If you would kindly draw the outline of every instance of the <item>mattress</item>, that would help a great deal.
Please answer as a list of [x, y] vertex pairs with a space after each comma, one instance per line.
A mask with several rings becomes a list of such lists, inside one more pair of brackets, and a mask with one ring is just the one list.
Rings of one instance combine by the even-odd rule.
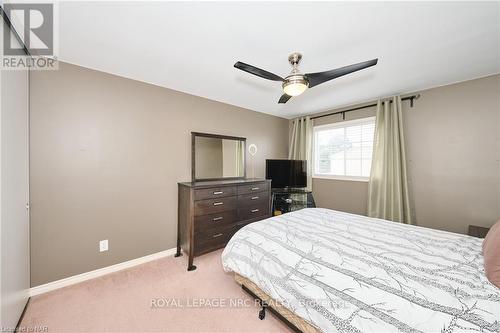
[[222, 260], [225, 271], [234, 272], [251, 281], [263, 292], [320, 331], [333, 332], [500, 332], [500, 291], [485, 278], [481, 250], [482, 240], [473, 237], [408, 225], [320, 208], [308, 208], [253, 223], [239, 230], [231, 239], [222, 254]]

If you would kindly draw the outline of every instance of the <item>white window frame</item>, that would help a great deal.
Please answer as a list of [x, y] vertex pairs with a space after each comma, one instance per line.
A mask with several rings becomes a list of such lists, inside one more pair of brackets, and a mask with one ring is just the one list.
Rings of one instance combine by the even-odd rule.
[[316, 144], [315, 146], [316, 131], [321, 130], [326, 130], [330, 129], [341, 128], [352, 125], [360, 125], [375, 122], [375, 116], [371, 116], [373, 117], [368, 117], [352, 120], [336, 122], [328, 124], [322, 125], [313, 126], [312, 158], [312, 178], [325, 179], [339, 180], [350, 181], [355, 181], [368, 182], [370, 177], [360, 176], [350, 176], [334, 175], [316, 174], [316, 156], [315, 152]]

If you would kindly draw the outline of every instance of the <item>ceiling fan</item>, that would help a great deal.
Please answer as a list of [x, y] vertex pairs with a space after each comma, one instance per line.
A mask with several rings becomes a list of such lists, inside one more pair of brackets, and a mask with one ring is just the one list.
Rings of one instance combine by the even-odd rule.
[[272, 73], [248, 64], [239, 61], [234, 64], [234, 67], [254, 75], [273, 81], [281, 81], [284, 94], [283, 94], [277, 103], [286, 103], [291, 97], [301, 95], [307, 88], [311, 88], [325, 82], [363, 69], [377, 64], [378, 59], [374, 59], [323, 72], [301, 74], [298, 68], [302, 55], [296, 52], [291, 54], [288, 58], [288, 60], [292, 66], [292, 70], [290, 74], [284, 78]]

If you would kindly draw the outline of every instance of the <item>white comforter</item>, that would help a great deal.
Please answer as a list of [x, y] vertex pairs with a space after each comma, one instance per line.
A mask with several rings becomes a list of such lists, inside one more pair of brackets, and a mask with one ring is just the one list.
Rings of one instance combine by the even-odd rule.
[[226, 247], [222, 255], [224, 270], [236, 272], [257, 284], [263, 291], [324, 332], [500, 332], [500, 291], [485, 278], [481, 249], [482, 239], [447, 232], [412, 226], [325, 209], [309, 208], [253, 223], [243, 228], [235, 234]]

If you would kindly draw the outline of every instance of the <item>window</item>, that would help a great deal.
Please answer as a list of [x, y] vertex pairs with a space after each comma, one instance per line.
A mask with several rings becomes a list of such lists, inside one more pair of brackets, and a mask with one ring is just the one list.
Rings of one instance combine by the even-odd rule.
[[357, 120], [342, 122], [314, 127], [313, 161], [314, 177], [321, 178], [360, 179], [358, 180], [367, 179], [370, 175], [373, 147], [375, 124], [375, 117], [370, 117]]

